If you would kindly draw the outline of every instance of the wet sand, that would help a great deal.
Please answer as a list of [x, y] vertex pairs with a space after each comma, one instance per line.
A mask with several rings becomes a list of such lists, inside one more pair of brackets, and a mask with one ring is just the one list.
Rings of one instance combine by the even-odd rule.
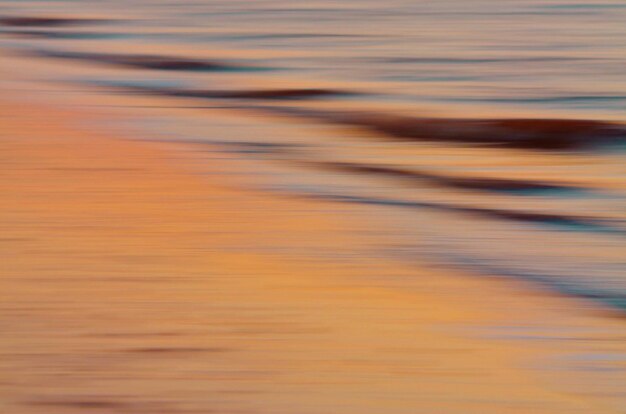
[[[235, 175], [226, 182], [217, 159], [212, 167], [214, 175], [199, 175], [164, 144], [134, 142], [83, 125], [92, 115], [83, 110], [66, 110], [7, 100], [0, 102], [2, 215], [2, 277], [0, 281], [0, 409], [10, 414], [35, 413], [362, 413], [619, 413], [622, 394], [559, 364], [563, 357], [625, 353], [623, 321], [593, 307], [569, 308], [570, 299], [550, 296], [519, 283], [471, 278], [449, 271], [377, 257], [352, 260], [351, 253], [368, 251], [368, 227], [357, 218], [347, 222], [339, 213], [343, 206], [282, 198], [238, 188]], [[605, 357], [600, 367], [615, 373], [621, 368]], [[395, 281], [417, 281], [397, 289]], [[615, 387], [625, 378], [610, 377]], [[328, 252], [323, 258], [309, 252]], [[544, 332], [557, 325], [562, 331]]]

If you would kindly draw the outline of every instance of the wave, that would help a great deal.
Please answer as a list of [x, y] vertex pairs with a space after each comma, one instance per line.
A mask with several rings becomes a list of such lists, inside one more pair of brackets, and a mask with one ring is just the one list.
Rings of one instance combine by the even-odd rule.
[[463, 270], [481, 275], [526, 281], [560, 294], [589, 300], [601, 303], [621, 313], [626, 312], [626, 292], [594, 286], [590, 283], [578, 282], [574, 281], [566, 274], [558, 276], [545, 274], [535, 271], [517, 269], [503, 265], [499, 265], [488, 260], [456, 252], [437, 252], [430, 249], [428, 256], [430, 260], [436, 260], [449, 266], [459, 267]]
[[338, 89], [320, 88], [287, 88], [265, 89], [211, 90], [205, 89], [199, 90], [175, 88], [171, 87], [166, 88], [122, 82], [94, 81], [87, 81], [86, 84], [93, 85], [117, 88], [133, 92], [170, 97], [209, 99], [238, 99], [261, 100], [297, 100], [321, 98], [333, 98], [360, 95], [365, 95], [358, 92]]
[[[626, 126], [613, 122], [592, 120], [528, 118], [479, 119], [465, 118], [436, 118], [416, 117], [379, 112], [337, 111], [304, 108], [248, 105], [250, 106], [233, 106], [233, 109], [246, 109], [315, 120], [330, 123], [363, 128], [373, 132], [397, 139], [413, 141], [435, 141], [487, 145], [513, 148], [543, 150], [560, 150], [593, 149], [601, 146], [623, 144], [626, 140]], [[113, 83], [107, 85], [145, 93], [177, 97], [219, 99], [300, 99], [316, 97], [334, 97], [350, 95], [366, 95], [357, 91], [300, 88], [284, 89], [231, 91], [191, 90], [168, 88], [159, 88]]]
[[34, 39], [40, 39], [44, 40], [48, 39], [61, 40], [86, 40], [109, 39], [123, 39], [131, 37], [133, 36], [127, 33], [101, 32], [66, 31], [36, 30], [6, 30], [2, 32], [3, 35]]
[[39, 50], [24, 53], [41, 57], [75, 60], [112, 65], [156, 70], [177, 71], [234, 71], [257, 70], [263, 70], [264, 68], [245, 66], [227, 62], [158, 55], [134, 55], [120, 54], [90, 53], [61, 51]]
[[547, 213], [516, 210], [463, 206], [454, 204], [433, 202], [426, 202], [365, 196], [307, 191], [291, 192], [297, 196], [312, 199], [320, 199], [338, 202], [403, 208], [408, 209], [425, 209], [484, 217], [484, 218], [519, 222], [549, 227], [559, 230], [590, 233], [608, 234], [618, 236], [626, 236], [626, 229], [614, 225], [620, 221], [591, 217], [575, 216], [553, 213]]
[[138, 88], [140, 90], [166, 96], [197, 98], [220, 99], [242, 99], [265, 100], [294, 100], [316, 98], [336, 97], [354, 95], [357, 93], [348, 91], [318, 88], [267, 89], [233, 90], [196, 90], [170, 89], [166, 90], [153, 88]]
[[513, 148], [540, 150], [562, 150], [589, 149], [608, 145], [623, 144], [626, 140], [626, 126], [617, 123], [592, 120], [525, 118], [482, 119], [460, 118], [425, 118], [375, 112], [337, 111], [326, 111], [300, 108], [252, 107], [250, 109], [262, 110], [277, 114], [320, 120], [326, 122], [363, 128], [392, 138], [413, 141], [436, 141], [470, 144], [480, 144]]
[[588, 189], [571, 185], [564, 185], [540, 181], [492, 178], [465, 177], [435, 174], [430, 172], [390, 167], [363, 164], [340, 162], [310, 161], [304, 161], [304, 165], [310, 165], [320, 168], [334, 171], [381, 176], [399, 179], [409, 182], [421, 182], [425, 181], [436, 185], [458, 189], [505, 193], [513, 195], [559, 194], [582, 193]]
[[61, 17], [46, 17], [24, 16], [6, 16], [4, 17], [0, 17], [0, 25], [18, 27], [59, 27], [81, 25], [105, 22], [101, 19], [85, 19]]

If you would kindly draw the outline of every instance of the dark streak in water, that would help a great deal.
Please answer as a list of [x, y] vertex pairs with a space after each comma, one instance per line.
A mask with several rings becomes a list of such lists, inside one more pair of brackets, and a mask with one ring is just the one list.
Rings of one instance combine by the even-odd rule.
[[[419, 141], [452, 142], [466, 144], [478, 144], [511, 148], [553, 151], [591, 149], [608, 145], [623, 144], [626, 140], [626, 126], [616, 123], [594, 120], [505, 118], [501, 119], [439, 118], [416, 117], [376, 112], [315, 110], [306, 108], [243, 105], [230, 108], [257, 111], [361, 128], [396, 139], [407, 141]], [[255, 91], [196, 91], [154, 88], [129, 85], [109, 84], [111, 86], [168, 96], [196, 98], [282, 99], [300, 99], [313, 96], [334, 96], [354, 93], [321, 89], [294, 89]]]
[[472, 190], [507, 193], [514, 195], [531, 195], [537, 193], [546, 193], [581, 192], [585, 190], [579, 187], [567, 186], [537, 181], [487, 178], [475, 178], [440, 175], [428, 172], [381, 166], [339, 162], [325, 162], [307, 161], [303, 164], [341, 172], [375, 175], [401, 179], [412, 182], [419, 181], [427, 181], [437, 185], [467, 190]]
[[168, 96], [216, 99], [245, 99], [268, 100], [295, 100], [316, 98], [335, 97], [353, 94], [349, 92], [336, 90], [316, 88], [296, 88], [292, 89], [277, 89], [255, 90], [223, 91], [201, 90], [197, 91], [185, 90], [153, 90], [153, 93]]
[[496, 219], [514, 221], [552, 227], [569, 231], [603, 233], [626, 236], [626, 230], [610, 225], [614, 222], [597, 218], [563, 215], [552, 213], [540, 213], [523, 211], [461, 206], [441, 203], [412, 201], [338, 194], [326, 193], [302, 192], [296, 194], [302, 197], [340, 202], [414, 209], [427, 209], [480, 216], [491, 219]]
[[268, 34], [264, 33], [262, 34], [238, 34], [215, 36], [211, 36], [211, 39], [228, 40], [261, 40], [284, 39], [306, 39], [329, 38], [333, 39], [340, 38], [356, 38], [367, 37], [366, 35], [344, 34], [322, 33], [272, 33]]
[[[272, 154], [285, 154], [298, 147], [296, 144], [288, 144], [265, 142], [234, 141], [203, 141], [199, 142], [197, 141], [192, 143], [197, 143], [217, 145], [228, 148], [227, 152], [231, 153], [246, 154], [261, 154], [265, 155]], [[189, 142], [188, 140], [183, 142]]]
[[569, 296], [592, 300], [603, 304], [621, 312], [626, 312], [626, 293], [605, 289], [601, 290], [578, 285], [574, 282], [569, 281], [566, 276], [561, 277], [547, 276], [535, 273], [512, 269], [507, 268], [489, 263], [486, 261], [456, 253], [437, 254], [436, 252], [428, 252], [429, 258], [437, 257], [445, 263], [455, 266], [459, 266], [464, 270], [468, 270], [485, 275], [504, 277], [531, 282], [536, 285], [544, 287], [556, 292]]
[[140, 348], [127, 350], [127, 352], [136, 353], [160, 354], [179, 353], [216, 353], [227, 352], [232, 351], [232, 349], [224, 348], [206, 348], [184, 347], [176, 348], [178, 347], [155, 347], [151, 348]]
[[[591, 149], [603, 146], [620, 144], [626, 142], [626, 127], [620, 124], [594, 120], [505, 118], [501, 119], [439, 118], [416, 117], [378, 112], [336, 111], [289, 107], [261, 106], [233, 106], [232, 109], [245, 109], [265, 112], [277, 115], [284, 115], [361, 128], [396, 139], [408, 141], [429, 141], [487, 145], [512, 148], [555, 151]], [[109, 83], [108, 86], [120, 87], [125, 89], [168, 96], [193, 98], [250, 99], [300, 99], [324, 96], [338, 96], [354, 93], [336, 90], [318, 89], [293, 89], [230, 91], [200, 91], [147, 87]]]
[[86, 40], [107, 39], [126, 38], [131, 36], [123, 33], [106, 33], [102, 32], [56, 31], [30, 30], [11, 30], [9, 31], [3, 31], [2, 34], [19, 37], [39, 39], [52, 39], [57, 40], [61, 39], [72, 40]]
[[282, 115], [299, 117], [337, 124], [358, 127], [397, 139], [409, 141], [431, 141], [452, 142], [468, 144], [483, 144], [503, 147], [538, 150], [573, 150], [588, 149], [606, 145], [622, 143], [626, 141], [626, 127], [620, 124], [593, 120], [547, 119], [474, 119], [452, 118], [424, 118], [374, 112], [329, 111], [297, 108], [251, 106], [247, 108]]
[[45, 168], [38, 168], [39, 170], [54, 171], [71, 171], [94, 172], [114, 172], [112, 171], [121, 172], [132, 172], [141, 171], [140, 169], [136, 168], [109, 167], [93, 167], [87, 168], [65, 167], [47, 167]]
[[239, 99], [262, 100], [298, 100], [322, 98], [329, 98], [356, 95], [357, 93], [349, 91], [338, 90], [319, 88], [294, 88], [246, 90], [194, 90], [170, 88], [161, 88], [126, 84], [111, 82], [97, 82], [94, 84], [120, 88], [127, 90], [156, 95], [165, 96], [187, 98], [210, 99]]
[[30, 402], [27, 404], [38, 406], [61, 407], [67, 407], [85, 409], [124, 409], [129, 407], [129, 405], [125, 403], [109, 401], [95, 400], [67, 400], [65, 401], [62, 400], [58, 401], [40, 401]]
[[0, 17], [0, 25], [18, 27], [57, 27], [90, 24], [101, 22], [103, 21], [99, 19], [85, 19], [65, 18], [49, 17], [8, 16], [4, 17]]
[[208, 145], [229, 148], [228, 152], [236, 153], [259, 154], [271, 154], [286, 153], [301, 146], [297, 144], [263, 142], [243, 141], [229, 141], [205, 139], [185, 139], [181, 140], [155, 139], [150, 139], [151, 142], [158, 142], [177, 143], [197, 145]]
[[42, 50], [40, 51], [30, 52], [37, 56], [55, 58], [77, 60], [121, 66], [133, 67], [147, 69], [173, 71], [221, 71], [254, 70], [260, 70], [263, 68], [242, 66], [224, 62], [176, 57], [153, 55], [131, 55], [115, 54], [51, 51]]
[[120, 338], [137, 337], [166, 337], [179, 336], [183, 334], [179, 332], [169, 332], [117, 332], [95, 333], [88, 333], [83, 336], [90, 337]]

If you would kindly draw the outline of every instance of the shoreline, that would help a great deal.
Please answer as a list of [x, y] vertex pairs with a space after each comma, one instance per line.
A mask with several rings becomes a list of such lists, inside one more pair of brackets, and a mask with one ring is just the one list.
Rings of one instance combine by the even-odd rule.
[[[8, 162], [3, 165], [2, 184], [6, 205], [2, 226], [4, 255], [0, 317], [6, 338], [0, 346], [3, 355], [0, 395], [10, 413], [64, 413], [85, 411], [199, 413], [208, 411], [273, 413], [304, 412], [414, 413], [418, 410], [446, 413], [559, 413], [620, 412], [615, 399], [594, 391], [590, 395], [556, 387], [557, 381], [570, 381], [571, 371], [540, 373], [527, 364], [566, 353], [625, 352], [619, 341], [622, 322], [577, 309], [569, 314], [561, 308], [569, 300], [525, 289], [523, 283], [465, 278], [450, 271], [407, 265], [383, 259], [362, 262], [350, 259], [351, 247], [364, 248], [368, 243], [357, 236], [364, 226], [332, 216], [302, 200], [278, 199], [224, 185], [221, 177], [193, 175], [164, 146], [121, 139], [76, 126], [76, 118], [90, 117], [88, 113], [1, 99], [3, 133], [1, 145]], [[539, 321], [536, 331], [561, 323], [573, 332], [581, 328], [584, 341], [567, 341], [547, 336], [538, 341], [482, 338], [477, 332], [508, 324], [528, 329], [528, 321]], [[408, 279], [421, 279], [404, 291], [386, 282], [386, 278]], [[306, 254], [313, 250], [339, 253], [335, 261]], [[463, 333], [458, 326], [476, 326], [476, 332]], [[218, 162], [209, 168], [220, 171]]]

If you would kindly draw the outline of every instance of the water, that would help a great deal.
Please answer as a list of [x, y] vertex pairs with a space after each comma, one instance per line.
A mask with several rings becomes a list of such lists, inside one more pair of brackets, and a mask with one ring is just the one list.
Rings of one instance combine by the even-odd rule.
[[[624, 126], [626, 96], [626, 4], [622, 1], [540, 1], [536, 0], [390, 1], [251, 1], [4, 1], [0, 3], [3, 86], [30, 96], [67, 104], [97, 106], [127, 129], [149, 138], [190, 144], [202, 161], [217, 156], [233, 162], [233, 173], [247, 175], [251, 186], [276, 195], [345, 204], [385, 225], [400, 247], [388, 248], [381, 238], [380, 252], [408, 261], [424, 260], [475, 275], [520, 279], [559, 293], [590, 299], [621, 310], [626, 307]], [[77, 21], [58, 22], [10, 19], [14, 17], [72, 17]], [[498, 121], [522, 118], [528, 121]]]

